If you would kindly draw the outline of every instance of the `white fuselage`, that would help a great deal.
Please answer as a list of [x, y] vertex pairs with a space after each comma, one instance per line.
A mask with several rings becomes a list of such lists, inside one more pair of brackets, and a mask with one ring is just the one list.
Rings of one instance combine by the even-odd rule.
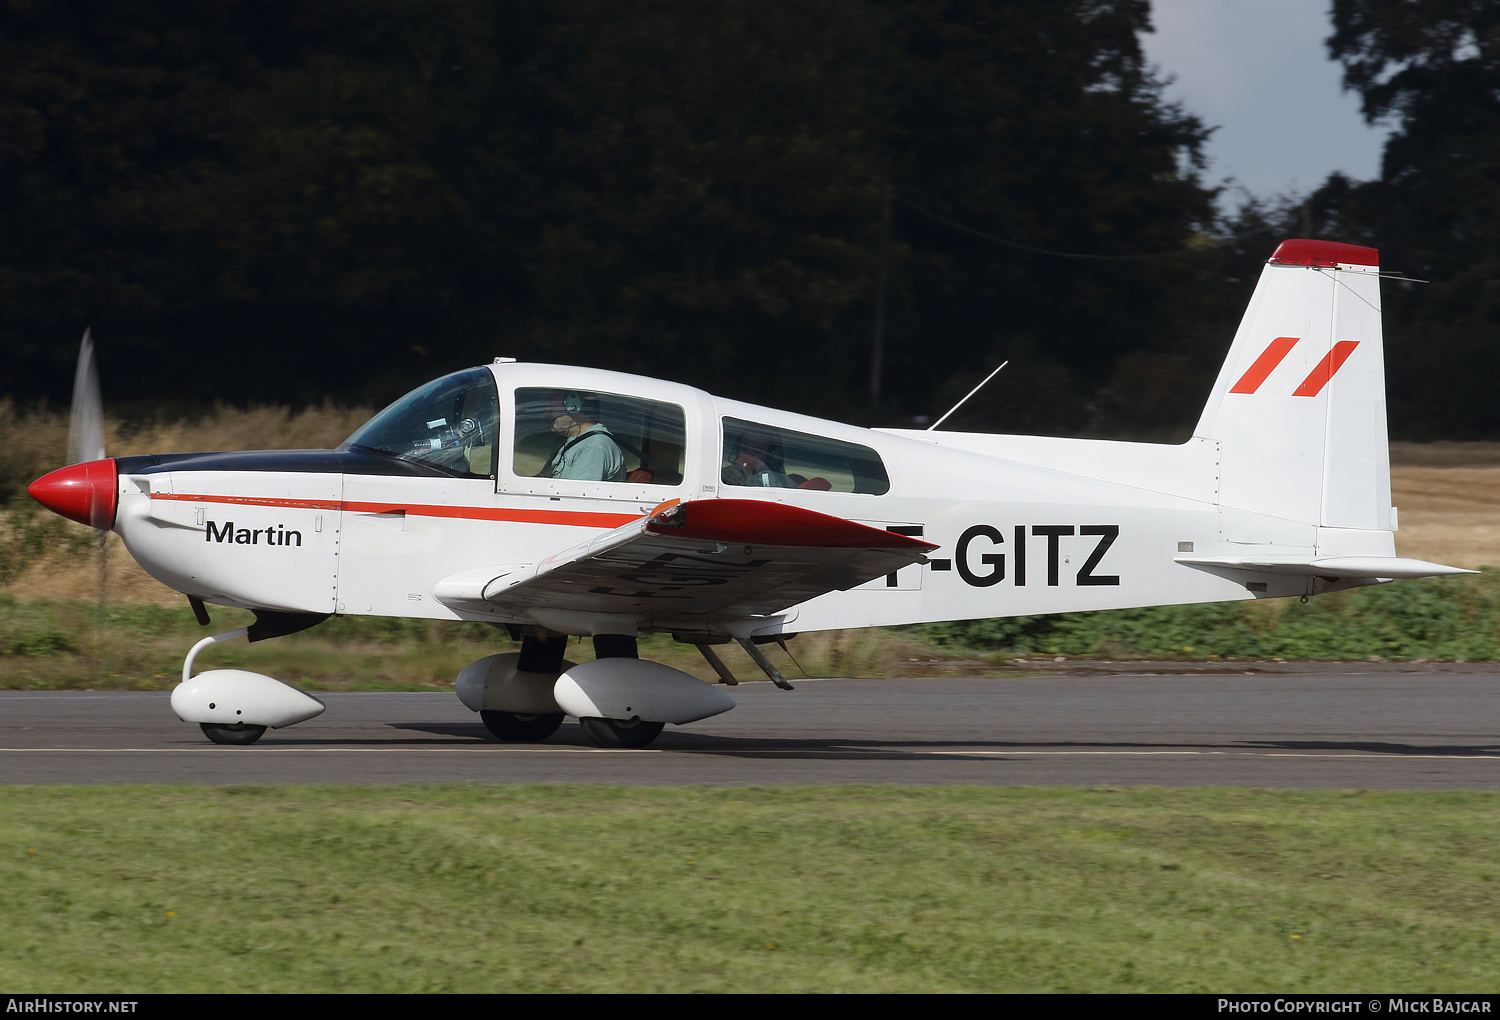
[[[322, 614], [405, 616], [534, 624], [525, 614], [500, 617], [454, 609], [433, 597], [436, 582], [476, 567], [531, 564], [642, 517], [664, 501], [728, 497], [777, 501], [922, 538], [938, 546], [923, 564], [809, 600], [766, 622], [771, 633], [1304, 594], [1311, 590], [1303, 577], [1252, 588], [1236, 578], [1192, 568], [1176, 559], [1231, 551], [1249, 541], [1286, 552], [1394, 553], [1390, 533], [1327, 529], [1219, 506], [1217, 498], [1217, 442], [1198, 438], [1178, 447], [1022, 437], [873, 431], [722, 399], [682, 385], [602, 371], [542, 365], [496, 364], [501, 443], [491, 479], [341, 471], [333, 454], [293, 466], [207, 458], [132, 469], [122, 462], [116, 527], [134, 557], [160, 581], [189, 595], [222, 605]], [[504, 440], [516, 431], [514, 393], [527, 386], [628, 393], [681, 407], [686, 433], [680, 482], [596, 482], [521, 476]], [[722, 422], [729, 418], [835, 439], [876, 451], [890, 478], [884, 494], [727, 484]], [[666, 616], [641, 621], [641, 629], [669, 630], [683, 621]]]

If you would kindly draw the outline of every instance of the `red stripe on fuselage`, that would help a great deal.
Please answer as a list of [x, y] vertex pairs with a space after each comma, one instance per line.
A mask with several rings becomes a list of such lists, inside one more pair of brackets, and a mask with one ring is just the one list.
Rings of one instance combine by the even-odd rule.
[[1271, 373], [1277, 367], [1299, 340], [1297, 337], [1278, 337], [1271, 342], [1229, 392], [1234, 393], [1253, 394]]
[[383, 503], [171, 493], [153, 493], [150, 498], [182, 501], [334, 511], [341, 510], [359, 513], [408, 513], [416, 516], [604, 528], [614, 528], [639, 519], [645, 515], [582, 511], [538, 510], [441, 505], [411, 505], [395, 503]]
[[336, 501], [276, 498], [268, 497], [243, 497], [237, 496], [152, 493], [150, 498], [155, 499], [200, 502], [212, 502], [219, 503], [306, 509], [337, 510], [342, 506]]

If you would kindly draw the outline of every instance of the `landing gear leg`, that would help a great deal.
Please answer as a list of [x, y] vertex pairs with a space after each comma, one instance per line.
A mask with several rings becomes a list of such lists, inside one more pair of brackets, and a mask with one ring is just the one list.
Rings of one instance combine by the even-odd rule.
[[522, 672], [556, 675], [561, 672], [568, 639], [565, 635], [542, 639], [528, 635], [523, 637], [516, 669]]
[[[597, 746], [608, 748], [642, 748], [654, 741], [664, 729], [664, 723], [643, 721], [639, 719], [580, 718], [579, 722], [587, 738]], [[639, 658], [636, 635], [599, 634], [593, 637], [596, 658]]]
[[637, 639], [635, 635], [599, 634], [593, 636], [593, 641], [596, 658], [639, 658]]

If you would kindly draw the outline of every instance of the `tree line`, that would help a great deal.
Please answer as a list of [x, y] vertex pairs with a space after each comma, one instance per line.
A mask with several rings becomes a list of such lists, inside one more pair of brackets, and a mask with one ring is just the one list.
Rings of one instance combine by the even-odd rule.
[[[1444, 282], [1392, 298], [1388, 324], [1397, 430], [1459, 428], [1485, 435], [1497, 425], [1489, 408], [1459, 409], [1416, 352], [1478, 350], [1486, 287], [1476, 244], [1493, 253], [1492, 197], [1467, 206], [1450, 183], [1466, 174], [1475, 192], [1496, 152], [1493, 115], [1449, 113], [1443, 88], [1494, 105], [1477, 65], [1468, 86], [1433, 84], [1494, 57], [1486, 5], [1455, 3], [1448, 60], [1400, 49], [1406, 3], [1340, 0], [1334, 47], [1373, 116], [1405, 116], [1380, 182], [1330, 181], [1298, 208], [1249, 208], [1225, 221], [1201, 175], [1207, 126], [1165, 98], [1138, 46], [1151, 14], [1145, 0], [605, 0], [258, 0], [3, 0], [0, 28], [0, 393], [65, 402], [79, 334], [94, 327], [110, 405], [161, 408], [163, 401], [384, 401], [438, 373], [502, 356], [621, 369], [689, 382], [726, 395], [847, 420], [896, 425], [941, 412], [1003, 358], [1013, 362], [953, 427], [1179, 437], [1193, 422], [1264, 258], [1284, 233], [1367, 242]], [[1475, 163], [1457, 171], [1437, 153], [1457, 129]], [[1461, 243], [1443, 239], [1440, 217], [1470, 225]], [[1378, 189], [1403, 187], [1400, 216]]]

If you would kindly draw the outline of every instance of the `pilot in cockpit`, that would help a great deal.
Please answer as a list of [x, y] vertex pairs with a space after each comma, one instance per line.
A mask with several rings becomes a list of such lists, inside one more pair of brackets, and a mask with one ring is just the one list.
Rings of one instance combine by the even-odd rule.
[[554, 391], [550, 396], [548, 410], [552, 431], [564, 438], [563, 443], [552, 456], [541, 475], [552, 478], [616, 482], [626, 481], [625, 457], [619, 445], [606, 426], [599, 422], [599, 401], [596, 395], [570, 391]]

